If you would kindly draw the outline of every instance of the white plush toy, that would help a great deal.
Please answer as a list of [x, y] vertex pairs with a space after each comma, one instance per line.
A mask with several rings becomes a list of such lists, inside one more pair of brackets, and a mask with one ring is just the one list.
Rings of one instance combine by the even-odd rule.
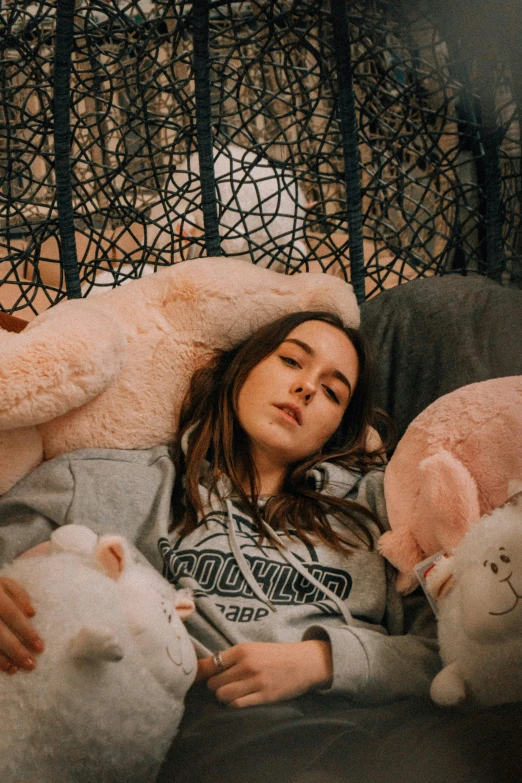
[[431, 695], [434, 701], [443, 706], [455, 706], [467, 701], [485, 705], [493, 705], [507, 702], [522, 701], [522, 491], [471, 527], [449, 557], [440, 559], [427, 576], [427, 582], [431, 593], [438, 597], [438, 630], [441, 656], [445, 666], [432, 682]]
[[0, 782], [5, 783], [153, 783], [182, 715], [184, 697], [196, 674], [197, 664], [194, 649], [180, 617], [186, 616], [195, 608], [190, 597], [176, 592], [123, 538], [112, 536], [99, 538], [84, 526], [68, 525], [56, 530], [46, 551], [39, 547], [2, 569], [2, 575], [16, 579], [30, 595], [36, 611], [33, 623], [46, 645], [34, 671], [0, 676]]

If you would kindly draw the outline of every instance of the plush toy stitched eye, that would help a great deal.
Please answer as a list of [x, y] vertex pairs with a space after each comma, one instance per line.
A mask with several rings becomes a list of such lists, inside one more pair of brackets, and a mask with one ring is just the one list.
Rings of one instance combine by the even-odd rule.
[[497, 574], [499, 569], [498, 570], [498, 566], [494, 563], [491, 563], [491, 569], [494, 574]]
[[505, 555], [501, 555], [500, 558], [501, 561], [505, 563], [509, 563], [510, 562], [510, 558], [509, 557]]

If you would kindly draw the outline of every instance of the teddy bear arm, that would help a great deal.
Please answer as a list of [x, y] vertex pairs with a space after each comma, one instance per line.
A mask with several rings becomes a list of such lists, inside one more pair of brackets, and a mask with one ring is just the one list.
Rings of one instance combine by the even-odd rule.
[[0, 495], [5, 493], [29, 472], [37, 467], [43, 461], [43, 437], [36, 427], [24, 427], [0, 432]]
[[103, 391], [120, 372], [126, 360], [126, 340], [121, 328], [115, 320], [94, 309], [72, 310], [68, 301], [57, 307], [52, 316], [37, 318], [19, 334], [2, 335], [0, 341], [0, 431], [41, 424], [85, 403]]
[[452, 662], [441, 670], [436, 676], [432, 682], [430, 690], [430, 695], [434, 702], [441, 706], [458, 706], [464, 702], [467, 696], [465, 680], [456, 662]]

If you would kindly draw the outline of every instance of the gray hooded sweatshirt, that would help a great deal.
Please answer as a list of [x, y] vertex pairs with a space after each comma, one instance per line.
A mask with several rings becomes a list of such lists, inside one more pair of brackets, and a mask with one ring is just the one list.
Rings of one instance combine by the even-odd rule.
[[[336, 551], [319, 541], [305, 545], [291, 530], [289, 536], [266, 526], [262, 543], [254, 523], [230, 495], [226, 479], [218, 489], [219, 495], [211, 495], [203, 482], [199, 488], [206, 515], [192, 532], [182, 537], [173, 527], [171, 498], [175, 475], [167, 447], [157, 447], [147, 450], [88, 449], [62, 455], [38, 467], [0, 499], [0, 563], [47, 539], [55, 526], [70, 523], [85, 524], [98, 533], [125, 534], [177, 588], [191, 587], [198, 610], [186, 622], [200, 658], [247, 641], [290, 642], [313, 639], [330, 640], [333, 658], [333, 683], [325, 693], [343, 693], [359, 703], [373, 703], [406, 696], [428, 696], [430, 683], [440, 667], [435, 638], [435, 624], [427, 603], [416, 595], [403, 600], [396, 591], [394, 571], [381, 555], [362, 546], [348, 554]], [[363, 475], [323, 462], [310, 473], [310, 479], [321, 493], [355, 500], [371, 509], [387, 528], [383, 491], [383, 472], [377, 469]], [[345, 539], [357, 541], [353, 523], [330, 516], [330, 523]], [[380, 533], [374, 524], [363, 521], [375, 541]]]

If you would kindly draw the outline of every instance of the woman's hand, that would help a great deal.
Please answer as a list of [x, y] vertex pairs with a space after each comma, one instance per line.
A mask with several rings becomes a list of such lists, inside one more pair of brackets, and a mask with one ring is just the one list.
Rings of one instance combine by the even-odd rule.
[[281, 701], [293, 698], [320, 687], [326, 688], [330, 687], [332, 678], [332, 660], [330, 644], [326, 641], [310, 640], [309, 641], [285, 643], [253, 642], [240, 644], [222, 652], [221, 657], [225, 670], [218, 672], [213, 656], [199, 660], [197, 682], [206, 680], [209, 689], [216, 694], [218, 700], [233, 707], [242, 707]]
[[43, 642], [28, 620], [34, 616], [35, 612], [28, 595], [15, 580], [0, 576], [0, 670], [13, 675], [20, 667], [29, 671], [35, 668], [36, 662], [34, 656], [34, 652], [42, 652], [44, 648]]

